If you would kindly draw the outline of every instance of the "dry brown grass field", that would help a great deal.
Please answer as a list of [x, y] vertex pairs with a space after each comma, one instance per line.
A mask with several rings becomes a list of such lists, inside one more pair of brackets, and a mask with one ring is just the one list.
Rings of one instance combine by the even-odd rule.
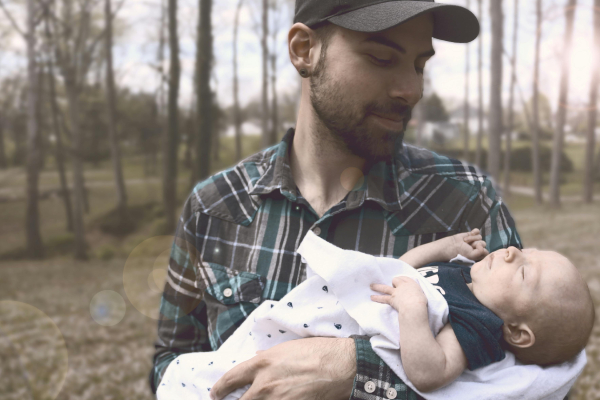
[[[151, 364], [156, 327], [155, 315], [159, 297], [156, 290], [160, 276], [149, 277], [151, 269], [164, 265], [170, 239], [162, 237], [138, 250], [136, 257], [118, 257], [107, 261], [96, 259], [83, 263], [62, 256], [41, 262], [19, 261], [3, 261], [0, 266], [0, 399], [152, 399], [147, 379]], [[509, 203], [526, 246], [556, 250], [568, 256], [578, 267], [587, 280], [595, 301], [596, 309], [600, 311], [600, 204], [587, 205], [571, 202], [565, 203], [562, 209], [554, 211], [546, 207], [534, 207], [530, 198], [516, 197]], [[588, 348], [588, 365], [572, 391], [571, 400], [600, 399], [600, 324], [596, 323]], [[97, 323], [91, 315], [90, 304], [97, 293], [108, 290], [116, 298], [124, 299], [124, 316], [120, 320], [118, 301], [105, 303], [108, 308], [96, 309], [96, 317], [114, 317], [118, 324], [107, 326]]]

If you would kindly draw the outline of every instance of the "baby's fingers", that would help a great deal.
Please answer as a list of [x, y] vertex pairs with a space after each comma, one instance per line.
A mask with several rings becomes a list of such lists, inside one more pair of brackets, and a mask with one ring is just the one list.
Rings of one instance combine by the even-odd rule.
[[469, 244], [473, 244], [475, 242], [482, 240], [482, 236], [479, 234], [470, 234], [464, 238], [464, 241]]
[[488, 255], [490, 253], [489, 252], [486, 248], [486, 242], [484, 241], [478, 241], [475, 245], [474, 257], [477, 258], [482, 258]]

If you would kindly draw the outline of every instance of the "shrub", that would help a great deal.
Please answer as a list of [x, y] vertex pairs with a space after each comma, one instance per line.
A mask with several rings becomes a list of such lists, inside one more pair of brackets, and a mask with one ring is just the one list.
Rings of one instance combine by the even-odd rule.
[[[511, 150], [511, 171], [515, 171], [532, 172], [532, 148], [528, 146]], [[552, 150], [548, 147], [541, 145], [539, 154], [540, 158], [540, 167], [542, 171], [549, 171], [551, 167]], [[464, 152], [460, 149], [439, 149], [438, 153], [452, 158], [463, 159]], [[573, 164], [564, 151], [561, 156], [561, 172], [566, 173], [573, 172]], [[488, 154], [487, 150], [482, 150], [481, 159], [481, 166], [487, 165], [487, 160]], [[467, 161], [472, 162], [475, 160], [475, 151], [470, 151], [469, 156]], [[500, 160], [501, 168], [503, 168], [504, 160], [504, 151], [502, 151]]]
[[125, 236], [135, 231], [141, 224], [152, 221], [155, 217], [157, 207], [155, 203], [145, 203], [147, 204], [129, 206], [125, 211], [114, 209], [96, 219], [92, 224], [92, 226], [96, 226], [104, 233], [120, 237]]
[[98, 249], [96, 254], [97, 258], [101, 260], [108, 261], [114, 258], [116, 252], [113, 247], [108, 245], [105, 245]]

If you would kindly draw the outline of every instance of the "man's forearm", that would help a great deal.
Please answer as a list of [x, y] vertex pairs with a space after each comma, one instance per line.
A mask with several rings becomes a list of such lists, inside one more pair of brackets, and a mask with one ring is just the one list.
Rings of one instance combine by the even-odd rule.
[[340, 339], [335, 339], [330, 349], [329, 353], [324, 356], [321, 363], [324, 377], [328, 377], [334, 382], [340, 383], [331, 387], [329, 392], [323, 395], [322, 399], [341, 400], [346, 400], [350, 398], [357, 369], [356, 366], [356, 353], [354, 340], [350, 338], [344, 338]]

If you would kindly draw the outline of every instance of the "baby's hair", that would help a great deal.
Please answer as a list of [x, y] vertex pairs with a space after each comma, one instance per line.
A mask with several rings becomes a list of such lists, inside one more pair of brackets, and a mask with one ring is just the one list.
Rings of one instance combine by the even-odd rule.
[[588, 286], [579, 274], [579, 284], [569, 286], [568, 299], [558, 298], [553, 298], [545, 309], [540, 308], [534, 317], [531, 326], [536, 339], [533, 346], [523, 349], [508, 345], [509, 349], [522, 362], [526, 364], [535, 364], [543, 366], [561, 363], [571, 359], [584, 349], [591, 335], [595, 320], [595, 311], [593, 301]]

